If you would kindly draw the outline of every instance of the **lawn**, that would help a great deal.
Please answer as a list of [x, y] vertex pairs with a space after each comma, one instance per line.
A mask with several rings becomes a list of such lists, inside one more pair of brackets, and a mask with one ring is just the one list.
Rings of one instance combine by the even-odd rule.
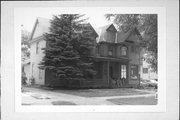
[[52, 104], [55, 105], [77, 105], [75, 103], [67, 101], [53, 101]]
[[157, 105], [157, 99], [154, 98], [156, 97], [139, 97], [135, 98], [123, 98], [109, 99], [107, 100], [115, 104], [120, 105]]
[[137, 91], [136, 89], [130, 88], [122, 88], [118, 89], [89, 89], [73, 90], [52, 90], [55, 92], [67, 94], [79, 96], [84, 97], [100, 97], [115, 96], [121, 96], [136, 95], [149, 94], [148, 92], [142, 91]]

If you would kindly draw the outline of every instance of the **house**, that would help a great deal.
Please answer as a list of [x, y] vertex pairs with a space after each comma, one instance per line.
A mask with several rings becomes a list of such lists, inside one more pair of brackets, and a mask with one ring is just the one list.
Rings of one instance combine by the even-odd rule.
[[[146, 57], [147, 59], [149, 55], [149, 52], [143, 48], [144, 49], [141, 49], [140, 55], [141, 53], [140, 57], [141, 55], [141, 60], [140, 67], [141, 65], [140, 70], [140, 74], [141, 76], [140, 77], [142, 81], [145, 80], [157, 80], [158, 78], [157, 72], [155, 71], [151, 68], [151, 64], [146, 61]], [[148, 36], [143, 33], [141, 34], [143, 38], [144, 39], [148, 39]]]
[[[156, 72], [151, 68], [149, 62], [148, 64], [144, 58], [142, 58], [140, 70], [141, 78], [141, 80], [157, 80], [158, 78], [157, 72]], [[142, 55], [142, 57], [146, 57], [146, 53], [142, 53], [141, 57]]]
[[[94, 37], [97, 39], [94, 43], [94, 48], [92, 51], [95, 60], [94, 64], [94, 68], [98, 73], [91, 78], [85, 81], [75, 81], [71, 84], [79, 87], [105, 87], [109, 88], [124, 87], [134, 87], [140, 84], [140, 59], [141, 61], [140, 53], [139, 40], [141, 36], [139, 32], [136, 27], [131, 28], [128, 32], [118, 31], [113, 24], [107, 25], [96, 30], [89, 24], [90, 28], [94, 31]], [[66, 81], [61, 80], [57, 79], [51, 71], [38, 69], [39, 64], [42, 59], [44, 55], [42, 48], [46, 48], [46, 41], [44, 41], [42, 36], [44, 32], [49, 32], [50, 23], [48, 19], [41, 18], [37, 18], [29, 40], [30, 46], [30, 60], [29, 67], [30, 69], [28, 74], [29, 74], [35, 78], [35, 83], [41, 85], [46, 85], [56, 87], [63, 87], [66, 85]]]

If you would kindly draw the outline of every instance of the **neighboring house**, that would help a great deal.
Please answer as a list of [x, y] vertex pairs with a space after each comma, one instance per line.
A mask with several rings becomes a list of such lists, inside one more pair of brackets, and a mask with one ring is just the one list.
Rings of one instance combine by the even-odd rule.
[[[155, 79], [153, 80], [158, 79], [157, 71], [156, 73], [151, 67], [150, 62], [149, 64], [146, 60], [146, 58], [149, 58], [146, 56], [149, 56], [149, 54], [147, 50], [144, 49], [146, 48], [143, 48], [140, 53], [141, 55], [141, 66], [140, 71], [141, 77], [140, 75], [142, 81], [143, 80], [150, 80]], [[142, 32], [141, 34], [144, 40], [145, 39], [149, 39], [149, 37], [146, 33], [145, 35], [145, 32]]]
[[[80, 87], [107, 87], [111, 88], [122, 87], [127, 87], [136, 86], [140, 84], [140, 64], [141, 59], [140, 54], [139, 39], [141, 36], [139, 32], [136, 27], [131, 29], [125, 33], [121, 31], [117, 31], [113, 24], [108, 25], [95, 30], [89, 23], [90, 28], [94, 31], [94, 37], [98, 40], [94, 42], [94, 48], [92, 51], [95, 60], [94, 64], [94, 68], [97, 72], [97, 74], [93, 76], [89, 79], [85, 81], [75, 81], [71, 84]], [[51, 71], [38, 69], [38, 66], [44, 55], [43, 51], [41, 49], [46, 47], [46, 42], [42, 36], [44, 32], [48, 32], [50, 24], [48, 19], [41, 18], [37, 18], [29, 41], [30, 45], [30, 61], [29, 68], [30, 66], [29, 74], [35, 78], [35, 84], [54, 86], [55, 87], [66, 86], [66, 81], [61, 80], [57, 79]], [[119, 85], [116, 85], [118, 80]]]
[[143, 64], [141, 68], [141, 79], [144, 80], [153, 80], [154, 78], [154, 80], [158, 78], [157, 73], [155, 72], [151, 69], [149, 64], [145, 61], [143, 61]]
[[158, 72], [153, 71], [153, 70], [150, 66], [150, 64], [146, 62], [145, 58], [144, 58], [146, 54], [144, 53], [143, 52], [141, 56], [142, 56], [141, 66], [140, 71], [142, 81], [143, 80], [148, 80], [157, 79], [158, 78], [157, 73]]

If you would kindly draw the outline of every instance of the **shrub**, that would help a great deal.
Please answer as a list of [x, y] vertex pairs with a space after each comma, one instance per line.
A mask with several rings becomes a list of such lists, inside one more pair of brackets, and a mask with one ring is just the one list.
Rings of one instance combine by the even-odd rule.
[[32, 75], [29, 80], [30, 80], [30, 85], [34, 85], [35, 83], [35, 79]]
[[137, 89], [144, 89], [144, 86], [140, 85], [139, 86], [138, 84]]
[[22, 73], [22, 80], [21, 78], [22, 85], [26, 85], [26, 82], [27, 78], [25, 74], [26, 73]]

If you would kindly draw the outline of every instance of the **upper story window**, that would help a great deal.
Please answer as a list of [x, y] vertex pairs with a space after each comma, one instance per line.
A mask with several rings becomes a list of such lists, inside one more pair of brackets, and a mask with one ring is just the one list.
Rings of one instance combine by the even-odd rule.
[[37, 42], [36, 45], [36, 54], [40, 53], [39, 52], [40, 46], [39, 47], [39, 42]]
[[113, 55], [113, 46], [109, 46], [108, 49], [108, 55], [111, 56]]
[[127, 54], [127, 47], [123, 46], [122, 48], [121, 46], [121, 55], [126, 56]]

